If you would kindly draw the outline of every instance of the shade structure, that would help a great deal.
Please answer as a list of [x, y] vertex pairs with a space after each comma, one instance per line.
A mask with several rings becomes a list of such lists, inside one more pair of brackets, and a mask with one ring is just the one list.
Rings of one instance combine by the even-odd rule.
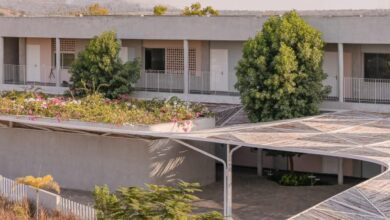
[[[338, 111], [315, 116], [274, 122], [246, 124], [212, 129], [189, 133], [167, 133], [144, 131], [121, 126], [73, 121], [57, 121], [52, 119], [38, 118], [33, 120], [27, 117], [18, 116], [0, 116], [0, 126], [5, 128], [14, 127], [20, 127], [50, 131], [56, 131], [78, 133], [88, 135], [111, 136], [127, 138], [168, 139], [183, 141], [199, 141], [223, 144], [228, 147], [237, 146], [295, 152], [354, 159], [376, 163], [384, 167], [389, 167], [390, 161], [390, 114], [385, 114], [354, 111]], [[390, 173], [387, 169], [379, 175], [368, 180], [330, 198], [311, 208], [292, 217], [292, 219], [311, 219], [315, 218], [326, 219], [390, 219]], [[231, 190], [226, 190], [227, 196], [231, 198]], [[225, 205], [226, 209], [232, 208]], [[223, 202], [229, 203], [227, 199]]]

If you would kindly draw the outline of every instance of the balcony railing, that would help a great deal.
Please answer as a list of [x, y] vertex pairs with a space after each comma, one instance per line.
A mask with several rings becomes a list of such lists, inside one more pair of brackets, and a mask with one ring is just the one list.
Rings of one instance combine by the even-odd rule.
[[28, 85], [41, 86], [56, 86], [56, 74], [55, 67], [42, 65], [40, 66], [17, 65], [11, 64], [4, 64], [4, 83], [7, 84]]
[[[183, 71], [162, 71], [146, 70], [141, 73], [141, 77], [135, 86], [137, 91], [169, 92], [170, 93], [184, 93], [184, 75]], [[189, 93], [194, 94], [222, 95], [238, 95], [237, 91], [230, 87], [234, 87], [232, 82], [230, 86], [227, 77], [224, 82], [223, 82], [217, 78], [218, 76], [207, 71], [190, 71], [188, 81], [189, 89]]]
[[146, 70], [141, 72], [140, 78], [135, 85], [135, 89], [138, 91], [148, 91], [159, 92], [180, 93], [184, 93], [184, 78], [183, 71], [170, 71], [150, 70]]
[[347, 102], [369, 103], [386, 104], [390, 104], [390, 79], [377, 79], [359, 78], [355, 78], [346, 77], [344, 80], [344, 100]]

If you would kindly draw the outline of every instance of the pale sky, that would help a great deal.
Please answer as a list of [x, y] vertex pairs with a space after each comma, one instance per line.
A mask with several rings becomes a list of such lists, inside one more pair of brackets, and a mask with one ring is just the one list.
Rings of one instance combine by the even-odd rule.
[[289, 10], [293, 9], [300, 10], [320, 10], [343, 9], [390, 9], [390, 0], [142, 0], [141, 2], [148, 4], [166, 4], [174, 6], [178, 8], [182, 8], [191, 4], [191, 3], [198, 2], [205, 6], [210, 5], [217, 9], [222, 10]]

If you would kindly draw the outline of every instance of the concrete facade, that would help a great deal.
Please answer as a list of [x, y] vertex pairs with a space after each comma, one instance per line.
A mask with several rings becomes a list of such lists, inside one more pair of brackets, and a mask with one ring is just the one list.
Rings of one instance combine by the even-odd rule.
[[[94, 186], [106, 184], [114, 189], [121, 186], [142, 186], [146, 183], [159, 184], [168, 184], [178, 180], [182, 180], [190, 182], [197, 182], [203, 185], [215, 182], [215, 161], [203, 155], [165, 139], [151, 141], [138, 138], [133, 139], [72, 134], [59, 132], [53, 132], [16, 128], [3, 129], [0, 132], [0, 174], [12, 178], [29, 175], [39, 176], [49, 174], [64, 188], [84, 190], [92, 190]], [[191, 143], [208, 152], [214, 153], [214, 144]], [[203, 123], [208, 129], [211, 125]], [[197, 130], [203, 128], [198, 126]]]
[[[26, 64], [25, 46], [29, 44], [41, 44], [41, 66], [46, 66], [50, 69], [42, 69], [41, 82], [54, 84], [59, 79], [48, 79], [48, 72], [54, 64], [52, 60], [52, 51], [48, 51], [52, 38], [61, 40], [76, 39], [75, 54], [83, 50], [90, 39], [104, 31], [112, 30], [116, 31], [122, 47], [127, 47], [135, 58], [139, 58], [144, 66], [145, 48], [183, 48], [188, 40], [188, 48], [196, 50], [196, 64], [195, 75], [187, 70], [190, 65], [185, 66], [184, 71], [180, 66], [178, 74], [170, 74], [167, 70], [163, 75], [150, 74], [139, 81], [142, 85], [135, 96], [144, 98], [180, 96], [190, 101], [241, 103], [234, 87], [236, 82], [235, 69], [242, 54], [243, 43], [258, 32], [268, 17], [264, 16], [228, 16], [206, 17], [156, 16], [89, 16], [82, 17], [0, 17], [0, 25], [5, 28], [0, 29], [0, 35], [5, 41], [5, 49], [3, 53], [11, 55], [4, 58], [4, 64], [16, 64], [17, 55], [9, 51], [19, 51], [19, 60], [17, 64], [22, 65]], [[364, 53], [390, 53], [390, 32], [384, 28], [389, 22], [386, 16], [365, 15], [337, 16], [327, 15], [303, 15], [304, 19], [314, 27], [323, 33], [323, 38], [326, 43], [325, 54], [326, 72], [329, 76], [323, 83], [332, 87], [332, 92], [329, 96], [332, 100], [345, 101], [376, 103], [390, 102], [390, 82], [384, 81], [377, 83], [366, 82], [364, 78]], [[211, 50], [222, 49], [227, 52], [227, 80], [218, 78], [219, 70], [212, 72]], [[70, 76], [67, 69], [61, 69], [59, 81], [57, 87], [64, 82], [69, 83]], [[25, 82], [15, 82], [16, 86], [1, 84], [0, 89], [10, 89], [23, 90]], [[50, 93], [62, 93], [66, 88], [51, 88], [46, 85], [41, 86], [43, 91]], [[227, 84], [226, 88], [218, 89], [218, 84]], [[175, 62], [189, 63], [187, 58], [182, 62], [179, 57]], [[12, 41], [19, 38], [19, 46]], [[387, 107], [380, 110], [390, 112]], [[334, 107], [325, 105], [325, 109]], [[339, 55], [341, 47], [343, 52]]]

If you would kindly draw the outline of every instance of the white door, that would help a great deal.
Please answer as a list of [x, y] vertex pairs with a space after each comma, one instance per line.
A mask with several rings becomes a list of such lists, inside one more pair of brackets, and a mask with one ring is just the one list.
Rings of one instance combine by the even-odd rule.
[[40, 72], [40, 45], [27, 45], [26, 49], [27, 51], [26, 64], [26, 68], [27, 70], [26, 75], [27, 81], [32, 82], [39, 82], [41, 81]]
[[327, 74], [327, 78], [324, 81], [324, 85], [331, 86], [331, 93], [327, 96], [333, 97], [337, 97], [338, 95], [338, 53], [336, 52], [325, 52], [324, 54], [323, 67], [323, 72]]
[[211, 49], [210, 52], [210, 90], [213, 91], [228, 91], [228, 50], [226, 49]]

